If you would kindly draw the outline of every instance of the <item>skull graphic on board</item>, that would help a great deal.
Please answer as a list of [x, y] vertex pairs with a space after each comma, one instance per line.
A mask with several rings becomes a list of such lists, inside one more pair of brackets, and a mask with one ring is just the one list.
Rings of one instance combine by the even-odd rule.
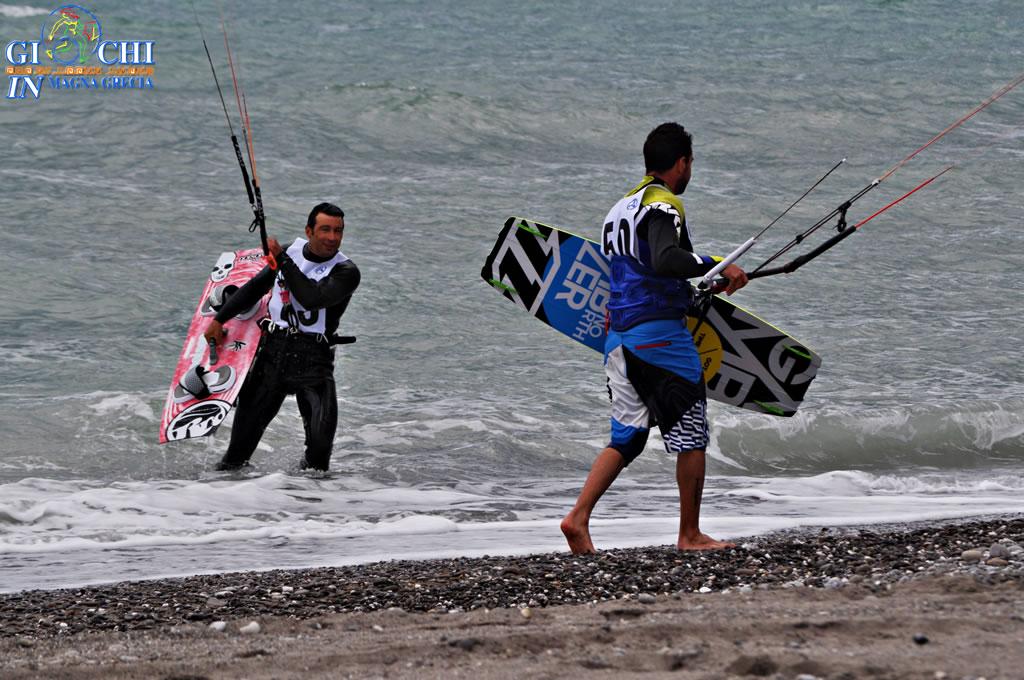
[[223, 281], [230, 273], [234, 266], [235, 254], [232, 252], [223, 252], [219, 257], [210, 274], [210, 279], [215, 282]]

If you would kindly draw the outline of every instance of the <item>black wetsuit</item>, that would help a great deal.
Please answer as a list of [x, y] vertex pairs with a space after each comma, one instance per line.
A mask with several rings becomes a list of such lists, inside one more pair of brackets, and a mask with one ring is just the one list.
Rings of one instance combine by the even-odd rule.
[[[278, 257], [278, 264], [290, 294], [307, 310], [326, 310], [325, 335], [302, 332], [293, 332], [270, 325], [271, 332], [264, 332], [255, 363], [240, 391], [228, 449], [218, 466], [219, 470], [235, 469], [246, 465], [270, 422], [277, 413], [286, 395], [295, 394], [305, 431], [305, 455], [301, 467], [328, 470], [337, 423], [337, 404], [333, 366], [333, 348], [327, 340], [337, 329], [339, 321], [360, 281], [360, 272], [351, 260], [336, 264], [328, 275], [319, 281], [308, 279], [283, 251]], [[256, 304], [273, 286], [277, 274], [266, 266], [226, 301], [215, 317], [222, 324]], [[307, 244], [302, 255], [310, 261], [321, 262], [329, 260], [312, 254]]]

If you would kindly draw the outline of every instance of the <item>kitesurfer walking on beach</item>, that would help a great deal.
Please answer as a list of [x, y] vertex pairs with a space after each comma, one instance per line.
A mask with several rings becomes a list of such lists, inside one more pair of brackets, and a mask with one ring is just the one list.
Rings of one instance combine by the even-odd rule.
[[[560, 524], [573, 554], [595, 552], [589, 531], [589, 521], [595, 505], [623, 469], [644, 450], [652, 424], [658, 423], [667, 453], [677, 454], [676, 475], [680, 498], [680, 524], [677, 547], [688, 550], [718, 549], [732, 545], [712, 538], [699, 531], [699, 513], [705, 477], [705, 450], [709, 439], [705, 388], [699, 356], [685, 321], [694, 293], [687, 279], [703, 276], [713, 268], [719, 258], [694, 254], [681, 198], [691, 176], [694, 161], [691, 135], [678, 123], [662, 123], [649, 134], [643, 148], [647, 177], [610, 209], [602, 232], [602, 250], [611, 260], [611, 296], [608, 304], [609, 328], [605, 348], [605, 366], [611, 405], [611, 442], [598, 454], [574, 507]], [[721, 273], [728, 281], [726, 292], [731, 294], [748, 283], [744, 270], [731, 263]]]
[[335, 205], [323, 202], [310, 211], [305, 230], [306, 239], [298, 238], [285, 251], [275, 239], [268, 239], [268, 248], [278, 264], [276, 271], [268, 265], [225, 302], [204, 333], [208, 341], [224, 342], [226, 333], [223, 324], [253, 306], [268, 292], [272, 291], [267, 318], [259, 322], [263, 332], [256, 361], [239, 394], [229, 446], [216, 470], [232, 470], [246, 466], [269, 423], [277, 413], [287, 394], [295, 394], [305, 431], [305, 454], [300, 467], [326, 471], [329, 465], [337, 422], [337, 403], [334, 378], [333, 345], [342, 340], [333, 335], [361, 278], [357, 266], [339, 250], [344, 231], [344, 212]]

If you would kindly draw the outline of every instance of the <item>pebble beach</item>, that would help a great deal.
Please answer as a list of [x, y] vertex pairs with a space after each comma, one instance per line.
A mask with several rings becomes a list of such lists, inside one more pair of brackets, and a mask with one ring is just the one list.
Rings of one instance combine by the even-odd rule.
[[669, 546], [612, 550], [581, 558], [564, 553], [521, 556], [390, 562], [299, 570], [232, 573], [0, 595], [0, 667], [5, 678], [70, 677], [94, 678], [447, 677], [471, 673], [477, 677], [569, 677], [591, 672], [617, 678], [634, 673], [700, 678], [757, 677], [792, 678], [1019, 678], [1024, 667], [1024, 517], [1001, 517], [903, 526], [845, 527], [784, 532], [739, 541], [735, 549], [709, 553], [682, 553]]

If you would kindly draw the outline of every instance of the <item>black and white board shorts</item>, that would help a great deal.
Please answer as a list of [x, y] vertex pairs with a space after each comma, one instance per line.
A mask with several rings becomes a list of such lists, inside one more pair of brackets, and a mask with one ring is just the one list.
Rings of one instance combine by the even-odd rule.
[[705, 387], [703, 383], [694, 384], [670, 370], [644, 361], [622, 344], [608, 353], [605, 366], [608, 390], [611, 403], [611, 446], [625, 457], [627, 465], [641, 453], [646, 443], [651, 425], [659, 425], [666, 451], [670, 453], [682, 453], [694, 450], [705, 450], [710, 440]]

